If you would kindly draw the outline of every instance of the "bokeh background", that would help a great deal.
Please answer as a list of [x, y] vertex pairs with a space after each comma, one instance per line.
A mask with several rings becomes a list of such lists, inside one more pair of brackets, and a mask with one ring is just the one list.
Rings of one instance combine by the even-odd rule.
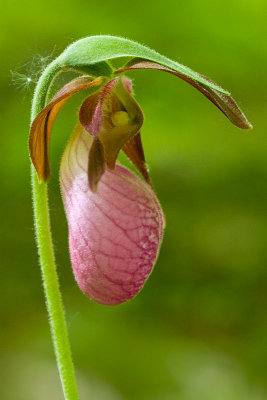
[[166, 0], [162, 2], [138, 0], [131, 2], [65, 0], [56, 2], [11, 0], [1, 5], [0, 64], [1, 106], [1, 151], [0, 164], [1, 199], [0, 362], [0, 400], [63, 400], [50, 338], [33, 232], [27, 141], [31, 98], [35, 81], [44, 65], [73, 41], [92, 34], [110, 34], [124, 36], [148, 45], [167, 56], [183, 63], [208, 76], [232, 92], [254, 126], [254, 131], [242, 131], [231, 125], [225, 117], [195, 89], [175, 77], [155, 71], [136, 71], [129, 74], [134, 80], [136, 97], [145, 112], [146, 120], [142, 131], [145, 150], [156, 190], [166, 214], [167, 226], [161, 252], [154, 271], [142, 292], [134, 300], [116, 307], [98, 305], [87, 299], [78, 288], [73, 278], [67, 247], [67, 226], [61, 201], [58, 182], [59, 159], [76, 120], [78, 107], [84, 96], [79, 94], [67, 104], [60, 114], [54, 128], [51, 153], [53, 174], [50, 185], [50, 197], [53, 231], [60, 279], [73, 354], [82, 400], [262, 400], [267, 398], [267, 273], [266, 250], [266, 205], [267, 149], [266, 132], [267, 0], [182, 1]]

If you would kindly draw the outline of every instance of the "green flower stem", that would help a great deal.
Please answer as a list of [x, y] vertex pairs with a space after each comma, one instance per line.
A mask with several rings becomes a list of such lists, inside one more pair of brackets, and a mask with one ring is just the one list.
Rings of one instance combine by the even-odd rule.
[[[47, 183], [40, 184], [35, 170], [32, 164], [31, 168], [32, 172], [32, 184], [33, 200], [34, 216], [36, 237], [40, 260], [43, 283], [50, 326], [54, 348], [65, 400], [78, 400], [79, 398], [72, 359], [63, 306], [56, 268], [50, 224], [50, 219], [48, 202]], [[43, 73], [36, 87], [33, 100], [31, 122], [42, 109], [46, 105], [49, 89], [56, 74], [60, 72], [60, 67], [58, 61], [56, 60], [47, 67]]]

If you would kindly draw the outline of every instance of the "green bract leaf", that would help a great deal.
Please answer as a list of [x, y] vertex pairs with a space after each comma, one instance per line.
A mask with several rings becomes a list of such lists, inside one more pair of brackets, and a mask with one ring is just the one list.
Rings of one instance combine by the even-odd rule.
[[[112, 68], [108, 62], [103, 61], [95, 64], [85, 65], [77, 65], [70, 68], [82, 74], [86, 74], [96, 76], [94, 77], [103, 76], [107, 77], [111, 75], [113, 71]], [[68, 70], [71, 66], [67, 66]], [[64, 69], [64, 65], [62, 68]]]
[[[200, 83], [205, 87], [214, 89], [224, 94], [229, 95], [227, 91], [218, 86], [213, 82], [208, 81], [196, 72], [185, 66], [174, 61], [145, 46], [131, 40], [113, 36], [99, 35], [101, 36], [93, 36], [82, 39], [70, 45], [62, 54], [59, 58], [62, 67], [66, 66], [67, 67], [74, 68], [91, 65], [113, 59], [123, 57], [132, 57], [155, 62], [170, 68]], [[102, 71], [100, 75], [104, 75]]]

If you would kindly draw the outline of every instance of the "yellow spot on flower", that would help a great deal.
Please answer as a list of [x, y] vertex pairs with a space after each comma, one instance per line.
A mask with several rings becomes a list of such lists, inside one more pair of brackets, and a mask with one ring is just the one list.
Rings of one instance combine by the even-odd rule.
[[129, 116], [127, 112], [123, 111], [118, 111], [114, 113], [113, 113], [111, 117], [111, 120], [114, 126], [121, 126], [128, 125], [129, 121]]

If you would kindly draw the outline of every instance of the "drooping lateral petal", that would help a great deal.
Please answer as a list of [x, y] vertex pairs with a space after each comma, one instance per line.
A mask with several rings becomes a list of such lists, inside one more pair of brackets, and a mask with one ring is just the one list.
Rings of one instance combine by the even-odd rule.
[[[115, 72], [118, 73], [130, 70], [141, 69], [154, 69], [162, 71], [167, 72], [174, 75], [179, 77], [190, 84], [196, 88], [202, 93], [220, 109], [227, 117], [231, 122], [240, 128], [245, 129], [250, 129], [253, 127], [249, 122], [244, 114], [238, 106], [232, 97], [216, 90], [181, 73], [175, 71], [162, 65], [151, 62], [138, 59], [134, 59], [124, 67], [116, 70]], [[207, 78], [203, 75], [200, 76], [209, 83], [215, 84], [214, 82]]]
[[125, 168], [117, 164], [114, 170], [106, 170], [98, 186], [97, 193], [93, 193], [88, 187], [87, 173], [88, 153], [94, 139], [79, 125], [75, 130], [72, 138], [67, 147], [63, 156], [60, 171], [60, 180], [69, 229], [69, 245], [73, 271], [78, 284], [82, 291], [91, 299], [102, 304], [113, 305], [121, 303], [131, 299], [141, 290], [152, 270], [158, 254], [163, 234], [164, 216], [156, 196], [151, 187]]
[[51, 132], [54, 122], [60, 110], [65, 103], [71, 96], [80, 91], [92, 87], [99, 86], [103, 81], [102, 77], [92, 80], [92, 78], [88, 76], [83, 76], [72, 81], [67, 84], [58, 92], [56, 94], [43, 110], [36, 116], [31, 126], [29, 140], [29, 146], [31, 158], [38, 175], [39, 181], [47, 181], [50, 175], [49, 151], [49, 147]]
[[101, 142], [98, 138], [94, 138], [94, 139], [90, 148], [88, 162], [88, 178], [90, 188], [92, 192], [96, 192], [97, 190], [98, 183], [100, 180], [105, 171], [105, 165], [104, 150]]
[[131, 139], [127, 142], [126, 142], [122, 148], [124, 152], [129, 158], [141, 174], [147, 183], [151, 183], [150, 181], [148, 168], [146, 163], [145, 158], [144, 152], [142, 144], [140, 132], [137, 134]]

